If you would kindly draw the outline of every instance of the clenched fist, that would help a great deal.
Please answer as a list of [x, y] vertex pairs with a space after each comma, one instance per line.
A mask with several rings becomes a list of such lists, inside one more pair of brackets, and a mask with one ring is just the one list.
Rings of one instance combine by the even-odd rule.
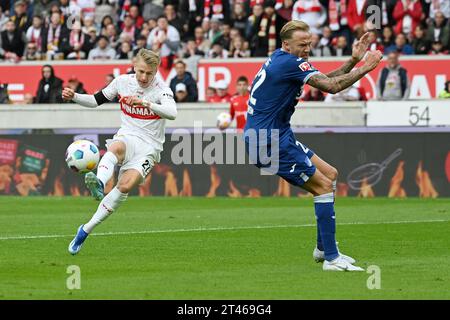
[[67, 101], [71, 101], [74, 97], [75, 93], [73, 89], [69, 88], [65, 87], [62, 92], [62, 96], [63, 100]]
[[365, 66], [370, 70], [372, 70], [376, 68], [381, 61], [383, 57], [382, 53], [378, 50], [374, 51], [371, 51], [367, 52], [365, 60]]

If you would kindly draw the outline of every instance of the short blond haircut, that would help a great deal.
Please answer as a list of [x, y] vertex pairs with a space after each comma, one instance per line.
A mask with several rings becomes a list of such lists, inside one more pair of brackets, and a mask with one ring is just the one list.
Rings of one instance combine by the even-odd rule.
[[138, 52], [136, 56], [136, 59], [141, 59], [148, 65], [153, 69], [158, 69], [158, 68], [160, 64], [160, 56], [156, 53], [154, 51], [143, 48], [138, 51]]
[[302, 21], [296, 20], [292, 20], [285, 24], [282, 28], [280, 32], [280, 37], [282, 41], [288, 40], [292, 38], [293, 33], [296, 31], [302, 31], [309, 32], [310, 28], [308, 24]]

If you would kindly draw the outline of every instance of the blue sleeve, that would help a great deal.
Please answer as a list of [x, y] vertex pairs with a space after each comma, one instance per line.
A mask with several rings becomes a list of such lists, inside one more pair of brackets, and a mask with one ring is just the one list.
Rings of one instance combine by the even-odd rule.
[[308, 80], [312, 75], [320, 73], [317, 69], [313, 67], [310, 63], [300, 58], [291, 57], [286, 63], [287, 65], [285, 66], [287, 70], [285, 75], [287, 79], [296, 81], [300, 81], [306, 84]]

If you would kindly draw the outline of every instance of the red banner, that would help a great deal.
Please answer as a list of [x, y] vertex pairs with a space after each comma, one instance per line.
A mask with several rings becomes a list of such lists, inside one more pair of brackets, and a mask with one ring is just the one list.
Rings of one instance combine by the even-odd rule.
[[[410, 99], [428, 99], [436, 97], [443, 88], [446, 80], [450, 78], [450, 57], [439, 58], [426, 57], [401, 59], [401, 65], [407, 69], [411, 86]], [[229, 85], [229, 92], [234, 93], [236, 79], [243, 74], [251, 81], [266, 59], [234, 59], [229, 61], [225, 60], [202, 60], [198, 66], [198, 83], [200, 100], [204, 100], [205, 92], [208, 87], [214, 87], [217, 81], [224, 79]], [[83, 84], [88, 93], [93, 93], [105, 86], [106, 75], [111, 74], [117, 75], [125, 73], [131, 68], [129, 63], [119, 64], [115, 63], [107, 64], [97, 64], [85, 61], [86, 62], [77, 62], [57, 63], [53, 64], [56, 76], [64, 80], [66, 86], [68, 79], [72, 76], [76, 76]], [[30, 63], [17, 65], [5, 64], [0, 64], [0, 83], [9, 83], [8, 88], [11, 100], [18, 102], [23, 100], [25, 93], [36, 95], [38, 84], [42, 76], [41, 73], [42, 65]], [[357, 84], [365, 88], [369, 99], [375, 97], [377, 76], [386, 62], [384, 60], [380, 66], [365, 77]], [[325, 73], [337, 68], [344, 62], [319, 59], [311, 59], [311, 64], [318, 69]], [[174, 70], [168, 71], [160, 68], [161, 77], [169, 83], [171, 78], [175, 76]]]
[[14, 164], [16, 157], [17, 152], [18, 142], [17, 140], [4, 139], [0, 139], [0, 165], [6, 165], [4, 164], [12, 165]]

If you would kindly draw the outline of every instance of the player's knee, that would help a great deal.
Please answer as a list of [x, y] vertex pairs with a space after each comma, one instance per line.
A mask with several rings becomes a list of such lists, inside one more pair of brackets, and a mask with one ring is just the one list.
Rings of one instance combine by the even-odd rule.
[[317, 193], [322, 194], [324, 194], [333, 192], [333, 184], [332, 180], [326, 179], [324, 179], [321, 183], [319, 192]]
[[131, 190], [133, 186], [132, 185], [131, 181], [127, 180], [125, 181], [119, 181], [117, 185], [117, 189], [122, 193], [124, 193], [128, 194]]
[[329, 174], [329, 178], [333, 181], [336, 181], [338, 177], [338, 172], [336, 168], [333, 167], [332, 166]]

